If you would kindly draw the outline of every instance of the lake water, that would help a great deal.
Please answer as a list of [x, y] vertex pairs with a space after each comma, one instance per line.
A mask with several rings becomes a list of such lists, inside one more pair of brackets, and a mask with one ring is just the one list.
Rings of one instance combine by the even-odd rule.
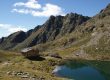
[[[83, 62], [74, 61], [76, 62], [72, 61], [68, 61], [63, 65], [57, 66], [53, 71], [54, 75], [59, 76], [57, 77], [62, 77], [73, 80], [110, 80], [110, 67], [108, 69], [108, 66], [110, 66], [110, 63], [110, 62], [102, 62], [102, 64], [101, 66], [101, 62], [85, 62], [81, 61]], [[104, 66], [105, 63], [109, 65], [105, 65]], [[104, 70], [105, 67], [105, 72]]]

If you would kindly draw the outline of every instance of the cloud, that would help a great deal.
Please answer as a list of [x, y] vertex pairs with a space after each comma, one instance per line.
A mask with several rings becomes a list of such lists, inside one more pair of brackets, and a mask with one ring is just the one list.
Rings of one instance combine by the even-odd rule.
[[31, 13], [31, 11], [27, 9], [18, 9], [20, 10], [16, 9], [13, 9], [12, 12], [23, 13], [23, 14], [27, 14]]
[[28, 0], [28, 2], [24, 3], [23, 2], [19, 2], [14, 4], [14, 8], [15, 7], [19, 6], [17, 7], [22, 6], [27, 8], [36, 9], [40, 9], [41, 7], [41, 5], [37, 3], [39, 2], [35, 0]]
[[62, 12], [62, 8], [56, 5], [48, 3], [49, 4], [46, 4], [43, 8], [42, 6], [42, 11], [33, 11], [30, 13], [34, 16], [41, 16], [44, 17], [42, 16], [48, 17], [52, 15], [56, 15], [54, 16], [59, 15], [65, 15], [63, 11]]
[[[53, 4], [48, 3], [43, 6], [42, 5], [37, 2], [39, 1], [33, 0], [28, 0], [28, 2], [24, 3], [23, 2], [19, 2], [14, 4], [14, 9], [12, 9], [12, 12], [15, 12], [25, 14], [31, 14], [32, 16], [43, 17], [48, 17], [52, 15], [56, 16], [57, 15], [65, 15], [65, 13], [64, 13], [62, 8], [60, 6]], [[18, 9], [19, 8], [16, 7], [23, 7]]]
[[[0, 24], [0, 30], [5, 30], [6, 32], [8, 32], [6, 33], [8, 36], [10, 34], [18, 31], [21, 31], [22, 30], [22, 31], [27, 31], [27, 29], [26, 28], [22, 28], [21, 26], [14, 26], [10, 24]], [[4, 35], [6, 35], [4, 34]], [[8, 33], [8, 34], [7, 33]]]

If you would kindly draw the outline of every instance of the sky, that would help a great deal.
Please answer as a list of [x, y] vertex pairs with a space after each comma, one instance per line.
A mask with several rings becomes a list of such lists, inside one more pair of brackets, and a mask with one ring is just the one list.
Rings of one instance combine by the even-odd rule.
[[54, 15], [54, 16], [61, 15], [66, 15], [68, 13], [72, 13], [70, 12], [81, 14], [85, 16], [89, 16], [91, 17], [97, 14], [110, 3], [110, 0], [0, 0], [0, 38], [4, 36], [4, 37], [9, 35], [10, 34], [14, 32], [19, 31], [21, 30], [26, 31], [30, 29], [32, 29], [38, 25], [42, 25], [49, 17], [49, 16]]

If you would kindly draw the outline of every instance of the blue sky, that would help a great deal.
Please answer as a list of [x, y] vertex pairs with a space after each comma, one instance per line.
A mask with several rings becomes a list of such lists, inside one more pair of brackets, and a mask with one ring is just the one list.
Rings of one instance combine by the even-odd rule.
[[0, 37], [9, 35], [10, 34], [17, 31], [22, 30], [26, 31], [33, 28], [38, 25], [42, 24], [47, 20], [50, 15], [64, 15], [71, 12], [81, 14], [87, 16], [93, 16], [98, 13], [99, 13], [101, 9], [105, 8], [110, 2], [110, 0], [1, 0], [0, 3]]

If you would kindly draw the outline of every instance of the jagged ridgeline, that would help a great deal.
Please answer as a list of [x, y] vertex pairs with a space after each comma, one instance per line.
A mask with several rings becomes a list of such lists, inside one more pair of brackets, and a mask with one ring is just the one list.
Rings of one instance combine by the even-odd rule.
[[33, 29], [26, 32], [20, 31], [12, 34], [7, 37], [0, 39], [0, 48], [3, 49], [21, 48], [30, 47], [34, 46], [41, 43], [44, 43], [55, 40], [57, 38], [59, 38], [65, 35], [65, 34], [73, 32], [77, 26], [81, 25], [82, 23], [88, 21], [86, 20], [90, 19], [89, 17], [80, 15], [75, 13], [69, 13], [71, 14], [67, 14], [66, 16], [50, 16], [50, 17], [43, 25], [39, 25]]
[[106, 8], [100, 11], [100, 13], [90, 18], [91, 17], [84, 16], [74, 13], [67, 14], [66, 16], [50, 16], [50, 17], [43, 25], [39, 25], [33, 29], [26, 32], [20, 31], [12, 34], [7, 37], [3, 38], [0, 39], [0, 49], [20, 49], [28, 47], [36, 46], [41, 48], [43, 45], [43, 48], [45, 44], [46, 47], [45, 48], [49, 48], [49, 45], [52, 49], [52, 46], [55, 50], [55, 48], [64, 47], [62, 48], [74, 47], [75, 45], [75, 49], [81, 51], [79, 50], [83, 51], [83, 50], [87, 53], [110, 53], [110, 3]]

